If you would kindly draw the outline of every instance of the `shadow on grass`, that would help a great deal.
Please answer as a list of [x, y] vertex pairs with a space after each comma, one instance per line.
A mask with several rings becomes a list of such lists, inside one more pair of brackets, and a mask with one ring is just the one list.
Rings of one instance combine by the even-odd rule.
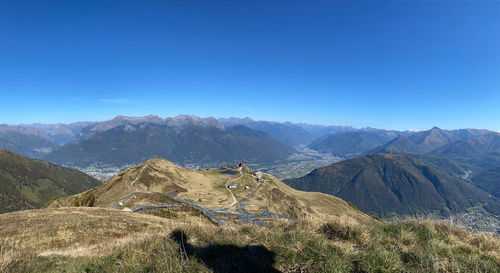
[[190, 259], [195, 259], [204, 264], [215, 272], [273, 272], [277, 273], [280, 272], [273, 267], [275, 254], [263, 246], [259, 245], [248, 245], [245, 247], [241, 247], [230, 244], [212, 244], [202, 247], [197, 247], [190, 244], [186, 235], [183, 231], [178, 229], [172, 232], [171, 238], [179, 244], [181, 255]]

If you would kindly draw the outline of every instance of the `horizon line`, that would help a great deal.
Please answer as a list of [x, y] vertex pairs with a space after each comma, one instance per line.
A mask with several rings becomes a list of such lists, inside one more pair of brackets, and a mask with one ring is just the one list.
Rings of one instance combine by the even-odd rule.
[[174, 116], [169, 116], [161, 117], [160, 115], [152, 114], [141, 116], [131, 116], [119, 114], [111, 118], [99, 120], [80, 120], [64, 123], [66, 122], [42, 122], [20, 123], [15, 124], [13, 123], [0, 123], [0, 126], [9, 126], [7, 127], [22, 126], [47, 125], [68, 125], [78, 123], [96, 123], [109, 121], [120, 117], [129, 118], [136, 118], [157, 117], [164, 120], [168, 118], [175, 118], [181, 116], [190, 116], [205, 119], [213, 118], [219, 121], [222, 119], [238, 119], [242, 120], [249, 119], [255, 122], [266, 122], [282, 124], [289, 123], [296, 125], [308, 125], [312, 126], [335, 127], [350, 127], [357, 130], [370, 129], [374, 129], [390, 131], [409, 132], [416, 132], [427, 131], [436, 128], [443, 130], [465, 130], [467, 129], [484, 130], [500, 133], [499, 131], [493, 129], [465, 127], [453, 128], [443, 128], [439, 126], [433, 126], [429, 129], [412, 128], [400, 129], [377, 127], [370, 126], [356, 127], [352, 125], [330, 124], [326, 124], [303, 122], [290, 121], [290, 120], [283, 121], [273, 120], [255, 119], [248, 116], [244, 117], [229, 116], [229, 117], [201, 116], [189, 114], [178, 114]]

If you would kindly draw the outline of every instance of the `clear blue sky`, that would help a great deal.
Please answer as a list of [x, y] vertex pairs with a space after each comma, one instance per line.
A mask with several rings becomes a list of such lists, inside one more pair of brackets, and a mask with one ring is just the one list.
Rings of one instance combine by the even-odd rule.
[[82, 120], [105, 120], [120, 114], [134, 116], [154, 114], [164, 117], [180, 114], [222, 117], [250, 117], [254, 119], [362, 126], [396, 129], [426, 129], [435, 125], [444, 128], [476, 127], [500, 130], [500, 1], [255, 1], [89, 1], [0, 1], [0, 123], [67, 122]]

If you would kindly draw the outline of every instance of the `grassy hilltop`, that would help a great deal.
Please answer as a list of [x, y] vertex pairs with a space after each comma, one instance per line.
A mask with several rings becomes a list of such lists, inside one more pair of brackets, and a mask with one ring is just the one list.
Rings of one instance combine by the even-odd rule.
[[[346, 202], [339, 198], [327, 194], [304, 192], [293, 189], [271, 175], [263, 174], [262, 183], [250, 174], [250, 170], [245, 168], [232, 174], [225, 174], [221, 169], [201, 170], [195, 170], [180, 167], [164, 159], [155, 158], [128, 169], [95, 188], [79, 194], [61, 198], [51, 203], [50, 207], [71, 206], [91, 206], [109, 208], [117, 208], [117, 204], [124, 203], [119, 208], [133, 208], [147, 204], [172, 204], [176, 202], [169, 197], [174, 196], [192, 201], [208, 210], [215, 210], [219, 217], [226, 217], [241, 213], [256, 215], [278, 214], [284, 217], [293, 218], [304, 216], [320, 219], [333, 219], [343, 216], [347, 216], [358, 222], [369, 224], [377, 220], [354, 208]], [[236, 189], [228, 189], [227, 186], [233, 183], [239, 184]]]

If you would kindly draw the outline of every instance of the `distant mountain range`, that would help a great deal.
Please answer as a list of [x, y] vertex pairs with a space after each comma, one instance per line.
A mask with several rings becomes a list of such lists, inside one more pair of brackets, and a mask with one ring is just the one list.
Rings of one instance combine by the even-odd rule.
[[256, 130], [263, 131], [289, 146], [307, 145], [318, 137], [328, 134], [343, 132], [347, 132], [360, 130], [350, 126], [332, 126], [316, 125], [300, 123], [264, 121], [255, 121], [249, 118], [201, 118], [190, 115], [179, 115], [175, 117], [171, 117], [163, 118], [153, 115], [141, 117], [129, 117], [120, 115], [110, 120], [99, 122], [79, 122], [68, 124], [25, 124], [9, 126], [5, 125], [0, 125], [25, 134], [36, 135], [47, 139], [57, 145], [61, 146], [70, 142], [79, 142], [101, 132], [123, 125], [145, 123], [161, 124], [174, 126], [179, 125], [184, 122], [191, 122], [196, 119], [199, 123], [210, 123], [215, 126], [226, 125], [226, 126], [241, 125]]
[[164, 124], [165, 120], [157, 116], [151, 115], [143, 117], [129, 117], [120, 115], [110, 120], [91, 124], [90, 124], [82, 129], [78, 135], [78, 140], [80, 141], [85, 140], [95, 135], [114, 128], [119, 126], [128, 125], [132, 125], [136, 124], [143, 123]]
[[46, 138], [43, 137], [36, 133], [30, 134], [26, 133], [4, 126], [0, 126], [0, 148], [7, 149], [11, 151], [31, 157], [38, 158], [55, 150], [59, 147], [58, 146]]
[[307, 146], [311, 149], [326, 153], [331, 153], [339, 157], [350, 158], [364, 154], [378, 146], [386, 143], [399, 136], [401, 132], [393, 131], [377, 130], [379, 131], [359, 131], [331, 134], [320, 137]]
[[280, 142], [263, 132], [254, 130], [243, 126], [226, 126], [213, 119], [203, 119], [196, 117], [183, 116], [160, 123], [142, 122], [142, 123], [122, 125], [95, 134], [78, 143], [69, 143], [44, 157], [46, 160], [64, 165], [84, 167], [94, 164], [121, 166], [139, 163], [153, 157], [163, 157], [180, 164], [209, 165], [229, 163], [234, 163], [239, 161], [254, 162], [269, 162], [285, 159], [295, 151], [293, 148]]
[[[369, 134], [372, 133], [375, 135], [386, 132], [389, 134], [397, 132], [394, 136], [386, 141], [377, 145], [383, 144], [399, 134], [406, 135], [413, 134], [409, 131], [388, 131], [381, 129], [370, 128], [370, 127], [360, 129], [349, 126], [337, 126], [317, 125], [301, 123], [262, 121], [255, 121], [249, 118], [220, 118], [219, 121], [228, 125], [242, 125], [257, 130], [263, 131], [274, 137], [280, 141], [291, 146], [308, 145], [313, 142], [318, 142], [317, 138], [329, 135], [331, 136], [343, 133], [356, 132]], [[328, 148], [326, 144], [321, 146], [328, 150], [336, 150], [333, 148]]]
[[425, 215], [435, 212], [446, 214], [450, 212], [460, 212], [472, 206], [489, 202], [491, 198], [487, 193], [461, 180], [435, 168], [409, 155], [383, 154], [371, 154], [363, 157], [347, 160], [324, 167], [316, 169], [304, 177], [284, 181], [298, 190], [315, 191], [331, 194], [351, 202], [363, 211], [382, 216], [388, 216], [394, 214], [402, 214]]
[[484, 171], [500, 166], [500, 158], [496, 146], [498, 134], [487, 130], [470, 129], [444, 130], [435, 127], [430, 130], [417, 132], [405, 131], [395, 131], [371, 128], [356, 128], [348, 126], [328, 126], [286, 122], [256, 121], [249, 118], [203, 118], [186, 115], [166, 118], [150, 115], [143, 117], [133, 117], [119, 116], [107, 121], [97, 122], [80, 122], [69, 124], [0, 125], [0, 147], [31, 157], [44, 159], [69, 166], [87, 166], [94, 163], [105, 164], [135, 164], [146, 160], [151, 156], [162, 156], [182, 165], [195, 165], [203, 166], [209, 162], [213, 164], [243, 160], [262, 164], [270, 161], [283, 160], [295, 151], [290, 147], [302, 145], [322, 153], [330, 153], [341, 158], [352, 158], [373, 153], [406, 153], [415, 155], [430, 156], [436, 163], [433, 167], [448, 163], [435, 161], [440, 158], [451, 160], [470, 178]]
[[[282, 160], [293, 152], [290, 146], [306, 145], [323, 134], [343, 133], [356, 131], [360, 134], [375, 135], [381, 135], [382, 140], [390, 140], [383, 135], [394, 136], [396, 132], [369, 128], [359, 129], [347, 126], [327, 126], [284, 122], [254, 121], [248, 118], [242, 119], [237, 118], [219, 119], [182, 115], [172, 118], [162, 118], [152, 115], [142, 117], [136, 117], [118, 116], [110, 120], [101, 122], [81, 122], [69, 124], [40, 124], [9, 126], [2, 126], [12, 134], [14, 132], [24, 137], [18, 137], [19, 141], [2, 143], [0, 134], [0, 146], [31, 157], [43, 158], [50, 161], [69, 166], [88, 166], [88, 164], [132, 164], [147, 160], [147, 156], [164, 156], [179, 164], [205, 165], [203, 163], [228, 162], [237, 158], [251, 162], [262, 163], [275, 160]], [[196, 131], [195, 127], [204, 128], [200, 130], [207, 134], [207, 127], [219, 129], [219, 133], [226, 134], [225, 128], [241, 128], [237, 131], [228, 133], [241, 136], [248, 132], [252, 137], [243, 138], [237, 137], [245, 141], [240, 142], [213, 135], [216, 130], [211, 133], [212, 140], [189, 138], [182, 143], [178, 143], [173, 137], [170, 142], [151, 146], [151, 143], [143, 143], [155, 152], [148, 151], [138, 144], [131, 143], [127, 146], [111, 152], [106, 152], [102, 145], [106, 146], [112, 141], [104, 138], [113, 138], [113, 141], [120, 141], [112, 134], [119, 134], [119, 131], [103, 134], [116, 128], [129, 125], [134, 126], [141, 124], [146, 124], [171, 128], [185, 128], [190, 127], [192, 132]], [[351, 145], [343, 145], [342, 155], [358, 153], [355, 146], [355, 152], [349, 151]], [[209, 142], [214, 142], [218, 148], [200, 148], [201, 143], [214, 146]], [[169, 150], [168, 145], [175, 145], [179, 151]], [[384, 143], [380, 140], [368, 148]], [[197, 147], [195, 151], [181, 147]], [[101, 143], [92, 138], [98, 135]], [[271, 136], [258, 135], [257, 131]], [[241, 125], [251, 130], [242, 130]], [[259, 141], [251, 139], [256, 137], [260, 137]], [[219, 145], [226, 146], [232, 143], [227, 148], [223, 148]], [[77, 153], [70, 149], [79, 149]], [[42, 143], [32, 147], [37, 142]]]
[[39, 160], [27, 158], [7, 150], [0, 149], [0, 213], [10, 212], [24, 209], [39, 208], [53, 197], [77, 193], [99, 185], [99, 181], [80, 171], [56, 165]]
[[[143, 117], [118, 116], [108, 121], [47, 125], [41, 124], [9, 126], [0, 124], [0, 147], [33, 158], [38, 158], [64, 166], [74, 167], [111, 176], [119, 170], [157, 157], [164, 158], [180, 166], [210, 168], [242, 161], [261, 166], [275, 166], [284, 172], [292, 173], [299, 166], [307, 171], [321, 165], [306, 165], [302, 159], [315, 160], [325, 165], [336, 161], [338, 156], [347, 160], [314, 170], [307, 175], [299, 178], [286, 180], [287, 184], [299, 190], [316, 191], [334, 195], [351, 202], [363, 211], [382, 216], [405, 214], [420, 215], [457, 213], [479, 208], [487, 215], [498, 215], [500, 211], [500, 134], [486, 130], [473, 129], [443, 130], [435, 127], [424, 132], [396, 131], [371, 128], [355, 128], [347, 126], [325, 126], [285, 122], [285, 123], [234, 118], [220, 119], [183, 115], [167, 119], [152, 115]], [[38, 207], [55, 195], [75, 193], [87, 189], [98, 182], [79, 172], [41, 161], [32, 160], [4, 151], [5, 160], [0, 162], [7, 168], [0, 170], [2, 182], [0, 190], [7, 211]], [[49, 172], [52, 176], [41, 176]], [[326, 158], [331, 161], [319, 161]]]
[[374, 149], [369, 153], [403, 153], [426, 154], [437, 148], [450, 143], [477, 137], [490, 133], [492, 131], [485, 130], [471, 129], [449, 130], [445, 130], [435, 127], [430, 130], [417, 132], [415, 134], [406, 137], [402, 135], [383, 145]]
[[0, 127], [7, 128], [14, 130], [21, 133], [31, 135], [35, 135], [44, 138], [49, 141], [58, 146], [60, 146], [70, 142], [78, 140], [79, 136], [81, 132], [84, 128], [99, 123], [97, 122], [75, 122], [77, 123], [65, 124], [58, 123], [56, 124], [43, 124], [37, 123], [28, 125], [24, 124], [12, 126], [0, 125]]
[[261, 131], [265, 132], [270, 135], [282, 142], [288, 145], [293, 146], [304, 145], [309, 143], [315, 139], [315, 136], [310, 132], [297, 124], [289, 123], [283, 123], [264, 121], [254, 121], [248, 118], [243, 119], [235, 118], [222, 118], [218, 120], [226, 125], [240, 125], [245, 126], [252, 129]]
[[437, 148], [428, 154], [437, 157], [447, 158], [454, 161], [468, 169], [475, 171], [477, 173], [489, 169], [500, 167], [500, 134], [496, 133], [490, 133], [477, 137], [450, 143]]

